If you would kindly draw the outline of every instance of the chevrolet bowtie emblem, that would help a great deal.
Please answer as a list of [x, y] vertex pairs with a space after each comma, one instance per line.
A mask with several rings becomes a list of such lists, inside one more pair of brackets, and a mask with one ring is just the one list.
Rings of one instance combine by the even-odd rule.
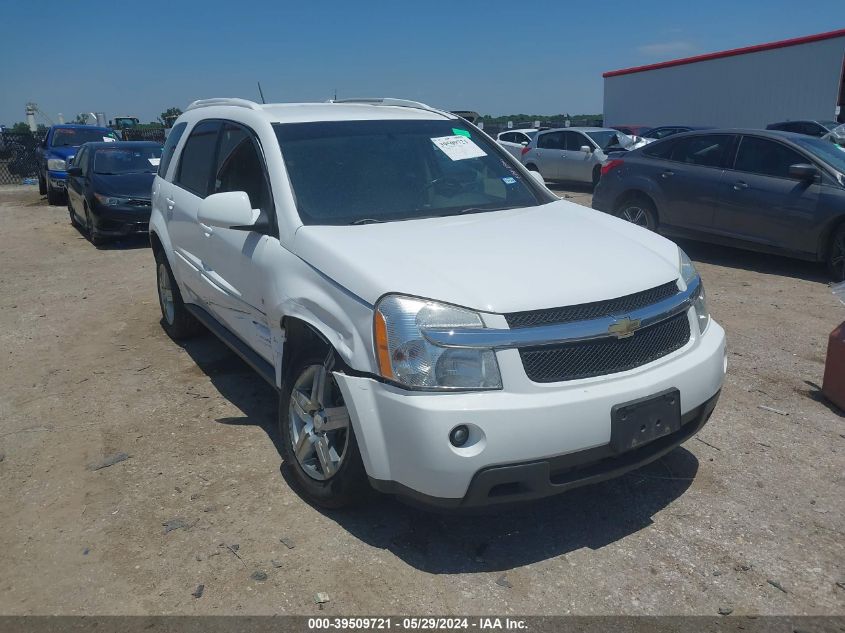
[[641, 322], [639, 319], [631, 319], [627, 317], [625, 317], [616, 320], [613, 324], [608, 327], [608, 332], [620, 339], [632, 336], [636, 330], [640, 328]]

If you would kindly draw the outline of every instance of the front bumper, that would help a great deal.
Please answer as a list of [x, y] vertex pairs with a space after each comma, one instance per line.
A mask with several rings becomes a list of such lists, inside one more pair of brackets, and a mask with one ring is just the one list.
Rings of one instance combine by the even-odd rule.
[[[497, 352], [504, 385], [501, 391], [455, 393], [436, 393], [405, 390], [370, 378], [335, 372], [335, 376], [349, 410], [367, 473], [376, 489], [415, 498], [433, 505], [457, 507], [503, 503], [545, 496], [611, 477], [653, 460], [692, 436], [711, 414], [722, 384], [726, 366], [724, 330], [713, 320], [703, 335], [698, 335], [693, 313], [688, 313], [694, 337], [681, 349], [644, 366], [612, 375], [558, 383], [533, 383], [526, 377], [517, 349]], [[650, 396], [673, 387], [680, 392], [683, 425], [678, 432], [608, 461], [606, 452], [611, 433], [611, 409], [615, 405]], [[453, 447], [447, 438], [451, 430], [462, 423], [470, 427], [470, 440], [462, 447]], [[573, 467], [585, 471], [566, 475]]]
[[92, 217], [96, 233], [103, 236], [126, 236], [136, 234], [147, 234], [149, 230], [149, 223], [151, 212], [151, 207], [129, 206], [106, 206], [96, 203]]
[[47, 170], [47, 179], [51, 187], [62, 190], [66, 189], [67, 173], [64, 171]]

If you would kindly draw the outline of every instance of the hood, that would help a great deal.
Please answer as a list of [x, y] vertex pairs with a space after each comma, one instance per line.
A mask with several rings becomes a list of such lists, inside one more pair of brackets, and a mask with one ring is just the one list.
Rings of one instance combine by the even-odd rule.
[[481, 311], [500, 313], [565, 306], [609, 299], [648, 289], [679, 277], [677, 246], [663, 237], [616, 218], [563, 200], [536, 207], [477, 214], [353, 226], [301, 226], [294, 238], [291, 250], [306, 262], [372, 305], [385, 293], [401, 293], [451, 303]]
[[68, 157], [75, 156], [80, 146], [62, 146], [58, 147], [52, 147], [48, 149], [49, 154], [55, 157], [61, 158], [66, 160]]
[[98, 174], [94, 173], [93, 178], [94, 191], [106, 195], [131, 198], [151, 199], [151, 190], [156, 173], [142, 173], [111, 175]]

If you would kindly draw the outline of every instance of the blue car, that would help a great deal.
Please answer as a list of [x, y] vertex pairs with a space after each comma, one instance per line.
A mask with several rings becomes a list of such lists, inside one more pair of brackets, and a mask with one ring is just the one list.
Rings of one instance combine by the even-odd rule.
[[68, 163], [72, 160], [80, 146], [87, 142], [106, 142], [117, 141], [118, 138], [112, 129], [86, 125], [63, 124], [52, 126], [38, 148], [38, 167], [39, 189], [41, 195], [46, 194], [50, 205], [59, 205], [65, 202]]

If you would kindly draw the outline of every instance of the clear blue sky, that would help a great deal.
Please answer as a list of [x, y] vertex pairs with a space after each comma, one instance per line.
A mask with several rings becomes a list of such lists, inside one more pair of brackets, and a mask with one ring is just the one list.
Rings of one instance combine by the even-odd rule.
[[337, 90], [339, 96], [393, 96], [419, 100], [448, 109], [469, 109], [490, 114], [599, 113], [602, 109], [603, 71], [832, 30], [845, 27], [844, 0], [767, 0], [687, 2], [648, 0], [635, 3], [610, 0], [599, 2], [460, 2], [381, 0], [287, 2], [279, 0], [133, 2], [4, 0], [0, 4], [0, 123], [11, 124], [24, 118], [24, 103], [33, 99], [53, 120], [60, 111], [68, 119], [83, 111], [104, 111], [106, 115], [135, 114], [147, 123], [169, 106], [183, 107], [196, 98], [236, 96], [258, 100], [256, 81], [260, 79], [267, 101], [326, 100]]

